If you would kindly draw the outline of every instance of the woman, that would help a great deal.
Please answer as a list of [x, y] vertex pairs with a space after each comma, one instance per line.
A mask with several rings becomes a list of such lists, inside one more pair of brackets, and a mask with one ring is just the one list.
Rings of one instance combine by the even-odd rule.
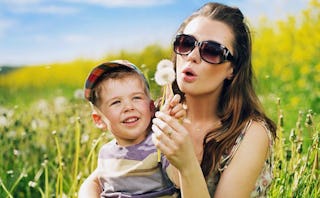
[[276, 126], [265, 114], [262, 109], [258, 98], [254, 90], [252, 81], [253, 77], [251, 57], [251, 38], [249, 29], [244, 20], [244, 16], [238, 8], [231, 7], [217, 3], [207, 3], [183, 22], [177, 32], [174, 43], [174, 60], [176, 72], [176, 81], [173, 85], [173, 90], [181, 95], [184, 103], [187, 107], [187, 117], [182, 123], [161, 112], [156, 112], [156, 117], [153, 121], [153, 129], [155, 133], [153, 140], [156, 145], [177, 169], [177, 178], [180, 182], [182, 197], [260, 197], [265, 195], [272, 179], [271, 155], [273, 142], [276, 136]]

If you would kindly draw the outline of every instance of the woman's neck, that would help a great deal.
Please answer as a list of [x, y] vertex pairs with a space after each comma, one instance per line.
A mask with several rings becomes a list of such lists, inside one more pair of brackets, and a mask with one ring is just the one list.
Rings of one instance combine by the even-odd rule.
[[218, 120], [217, 111], [218, 100], [212, 97], [204, 96], [196, 96], [198, 97], [186, 95], [187, 115], [187, 119], [188, 119], [193, 123], [199, 123], [214, 122]]

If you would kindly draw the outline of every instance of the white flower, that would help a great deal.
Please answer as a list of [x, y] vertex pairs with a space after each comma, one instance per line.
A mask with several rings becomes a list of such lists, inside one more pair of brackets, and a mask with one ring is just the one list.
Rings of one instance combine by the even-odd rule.
[[16, 149], [15, 150], [14, 148], [13, 153], [15, 156], [19, 156], [20, 155], [20, 151]]
[[42, 99], [41, 99], [37, 102], [36, 107], [36, 109], [41, 112], [44, 113], [49, 111], [49, 105], [46, 100]]
[[158, 85], [163, 86], [169, 84], [171, 84], [175, 79], [175, 73], [173, 69], [174, 68], [170, 68], [168, 67], [166, 68], [162, 68], [161, 70], [157, 70], [155, 74], [155, 80]]
[[54, 106], [55, 110], [57, 113], [61, 113], [64, 112], [65, 108], [67, 104], [67, 100], [65, 97], [61, 96], [58, 96], [60, 97], [56, 97], [54, 100]]
[[82, 144], [88, 142], [89, 138], [89, 135], [87, 134], [83, 134], [81, 137], [81, 142]]
[[74, 91], [74, 98], [77, 99], [83, 99], [84, 98], [84, 94], [82, 93], [84, 93], [83, 89], [78, 89]]
[[8, 126], [9, 125], [9, 121], [8, 121], [7, 117], [3, 116], [0, 116], [0, 126]]
[[161, 70], [165, 68], [170, 68], [174, 69], [174, 65], [173, 65], [172, 61], [171, 61], [167, 59], [164, 59], [160, 61], [159, 62], [157, 66], [157, 71]]
[[28, 184], [28, 186], [32, 187], [32, 188], [36, 187], [37, 183], [33, 181], [29, 181]]

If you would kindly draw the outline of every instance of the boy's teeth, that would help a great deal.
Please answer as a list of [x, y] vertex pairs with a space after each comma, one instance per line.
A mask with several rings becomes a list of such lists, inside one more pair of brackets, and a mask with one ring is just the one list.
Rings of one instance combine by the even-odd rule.
[[125, 120], [125, 122], [133, 122], [137, 120], [137, 118], [132, 118]]

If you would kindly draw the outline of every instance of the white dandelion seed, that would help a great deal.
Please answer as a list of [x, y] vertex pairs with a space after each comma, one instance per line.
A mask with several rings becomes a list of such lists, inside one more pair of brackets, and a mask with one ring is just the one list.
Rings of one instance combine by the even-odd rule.
[[11, 175], [15, 172], [13, 170], [9, 170], [8, 169], [7, 174]]
[[155, 80], [158, 85], [162, 86], [170, 84], [175, 80], [175, 73], [173, 69], [174, 68], [170, 68], [169, 67], [165, 68], [160, 69], [162, 70], [157, 70], [155, 74]]
[[15, 150], [14, 148], [13, 153], [15, 156], [19, 156], [20, 155], [20, 151], [16, 149]]
[[84, 93], [83, 89], [76, 89], [74, 92], [74, 98], [77, 99], [84, 99], [84, 94], [82, 93]]
[[36, 109], [39, 111], [45, 113], [43, 112], [48, 112], [49, 110], [49, 105], [46, 100], [42, 99], [41, 99], [37, 102], [36, 107]]
[[85, 143], [89, 141], [89, 135], [87, 134], [83, 134], [81, 137], [81, 144]]
[[28, 186], [32, 187], [32, 188], [36, 187], [37, 183], [33, 181], [29, 181]]
[[61, 96], [58, 96], [60, 97], [56, 97], [54, 100], [54, 106], [55, 110], [57, 113], [61, 113], [64, 112], [65, 108], [67, 104], [67, 100], [65, 97]]
[[6, 116], [0, 116], [0, 126], [8, 126], [9, 124], [9, 122]]
[[169, 68], [174, 69], [174, 67], [173, 62], [167, 59], [164, 59], [160, 61], [159, 62], [157, 65], [157, 69], [158, 71], [163, 69], [165, 68]]

